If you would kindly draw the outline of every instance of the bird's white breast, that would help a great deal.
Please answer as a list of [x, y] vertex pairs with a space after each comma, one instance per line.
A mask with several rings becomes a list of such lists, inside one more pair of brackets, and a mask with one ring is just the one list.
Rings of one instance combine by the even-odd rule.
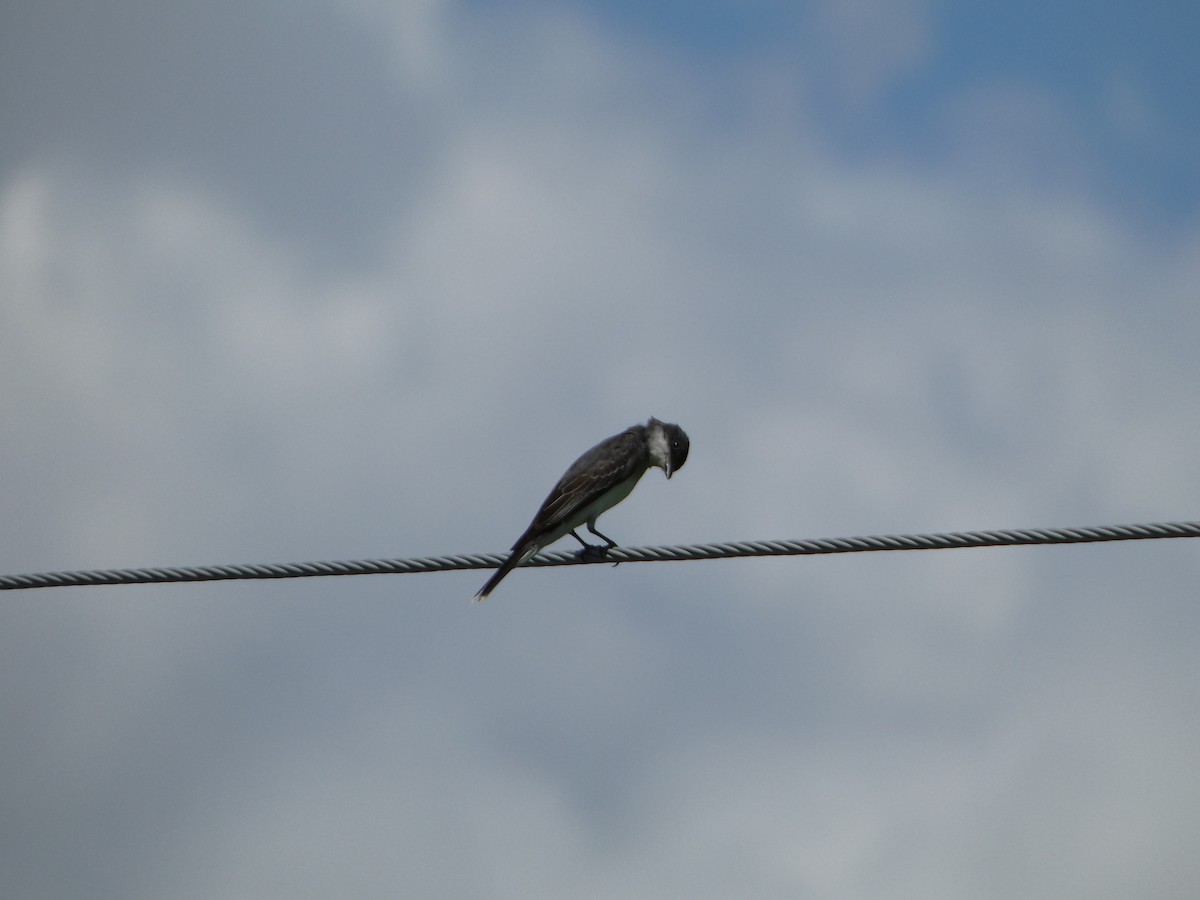
[[647, 438], [648, 451], [652, 465], [662, 468], [666, 471], [668, 467], [670, 458], [670, 447], [664, 429], [656, 426], [650, 429]]

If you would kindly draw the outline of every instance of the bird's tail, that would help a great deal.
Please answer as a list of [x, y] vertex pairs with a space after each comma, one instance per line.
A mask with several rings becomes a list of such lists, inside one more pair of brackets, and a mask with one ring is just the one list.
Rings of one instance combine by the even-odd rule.
[[475, 601], [483, 601], [508, 574], [515, 567], [526, 558], [538, 550], [536, 546], [523, 546], [516, 548], [492, 575], [474, 597]]

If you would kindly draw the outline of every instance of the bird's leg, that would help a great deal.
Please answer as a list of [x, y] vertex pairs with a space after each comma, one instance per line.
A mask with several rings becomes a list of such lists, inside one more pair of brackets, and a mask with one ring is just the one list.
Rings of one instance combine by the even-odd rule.
[[[590, 532], [605, 541], [607, 546], [600, 549], [605, 553], [610, 549], [618, 546], [616, 542], [598, 531], [595, 527], [594, 522], [588, 522], [587, 527]], [[619, 561], [613, 564], [615, 568], [619, 563]]]
[[616, 542], [611, 539], [597, 530], [593, 522], [589, 522], [587, 525], [588, 529], [591, 533], [605, 541], [608, 549], [610, 549], [618, 546]]
[[[587, 543], [573, 530], [569, 533], [581, 544], [582, 549], [580, 553], [581, 558], [586, 559], [601, 559], [607, 554], [608, 547], [599, 546]], [[610, 546], [616, 546], [610, 540]], [[594, 531], [589, 525], [589, 530]]]

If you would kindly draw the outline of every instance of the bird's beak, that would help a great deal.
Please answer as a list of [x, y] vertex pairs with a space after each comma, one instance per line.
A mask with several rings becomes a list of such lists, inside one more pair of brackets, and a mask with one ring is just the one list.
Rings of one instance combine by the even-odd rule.
[[664, 467], [664, 471], [668, 480], [672, 477], [673, 471], [674, 471], [669, 463]]

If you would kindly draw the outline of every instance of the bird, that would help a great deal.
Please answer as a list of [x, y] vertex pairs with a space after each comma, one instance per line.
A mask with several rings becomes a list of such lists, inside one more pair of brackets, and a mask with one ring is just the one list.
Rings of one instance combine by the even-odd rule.
[[[643, 474], [651, 467], [660, 467], [668, 479], [685, 464], [691, 443], [680, 426], [651, 418], [644, 424], [638, 424], [602, 441], [581, 455], [567, 470], [548, 495], [527, 529], [512, 545], [510, 554], [474, 597], [478, 601], [484, 600], [513, 568], [542, 549], [570, 533], [582, 546], [584, 553], [604, 552], [618, 544], [596, 529], [597, 517], [629, 496]], [[605, 541], [605, 547], [586, 543], [575, 531], [584, 523], [593, 535]]]

